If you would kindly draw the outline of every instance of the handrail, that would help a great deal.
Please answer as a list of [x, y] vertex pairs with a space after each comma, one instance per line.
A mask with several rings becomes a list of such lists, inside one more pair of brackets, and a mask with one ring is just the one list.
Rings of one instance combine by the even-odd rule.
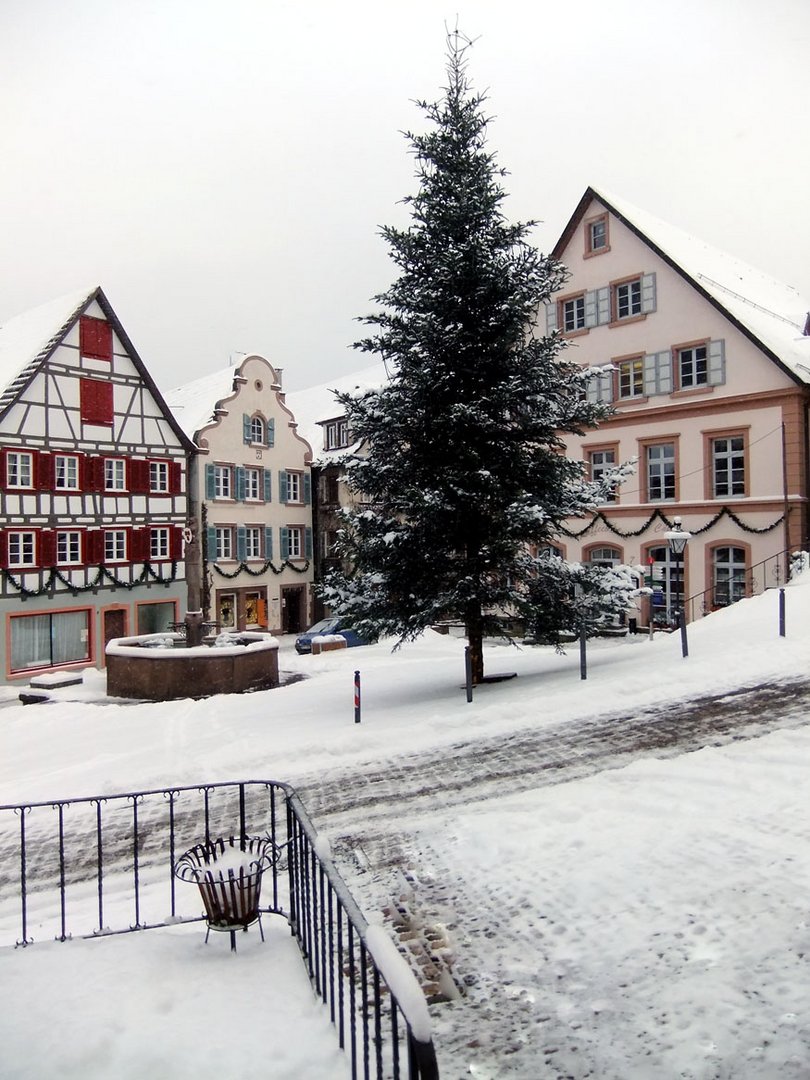
[[[775, 575], [776, 579], [772, 587], [776, 587], [790, 580], [790, 560], [796, 547], [784, 549], [745, 569], [745, 598], [756, 594], [757, 588], [757, 571], [762, 570], [762, 590], [768, 587], [766, 580], [768, 564], [775, 562]], [[688, 622], [695, 622], [695, 604], [700, 601], [701, 610], [699, 614], [705, 616], [717, 607], [725, 607], [737, 601], [730, 598], [727, 603], [719, 605], [712, 604], [707, 606], [706, 598], [715, 596], [718, 587], [714, 584], [686, 599], [683, 606]], [[781, 560], [784, 560], [784, 577], [782, 577]], [[736, 599], [743, 599], [742, 595]]]
[[[185, 913], [175, 894], [174, 867], [184, 848], [218, 833], [246, 837], [262, 832], [287, 853], [286, 868], [277, 862], [266, 871], [261, 912], [285, 917], [295, 937], [311, 980], [338, 1032], [339, 1044], [350, 1056], [353, 1077], [400, 1080], [438, 1080], [438, 1068], [424, 996], [406, 960], [375, 942], [368, 924], [292, 786], [273, 780], [242, 780], [0, 805], [0, 901], [16, 873], [20, 935], [14, 944], [30, 947], [36, 919], [52, 925], [60, 942], [71, 938], [77, 906], [84, 915], [91, 904], [97, 909], [97, 926], [76, 936], [120, 934], [205, 919], [205, 915]], [[109, 926], [111, 898], [120, 905], [121, 893], [135, 919], [119, 926]], [[161, 919], [150, 918], [149, 902], [162, 913]]]

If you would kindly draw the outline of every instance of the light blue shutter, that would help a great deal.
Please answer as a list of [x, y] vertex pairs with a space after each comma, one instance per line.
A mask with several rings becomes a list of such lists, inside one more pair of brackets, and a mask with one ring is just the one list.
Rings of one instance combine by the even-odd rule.
[[246, 526], [238, 526], [236, 531], [237, 547], [237, 560], [243, 563], [246, 559]]
[[309, 505], [311, 502], [311, 476], [308, 472], [303, 474], [304, 500], [305, 505]]
[[644, 377], [644, 393], [649, 396], [659, 394], [670, 394], [673, 388], [671, 352], [667, 350], [658, 353], [645, 355], [643, 363]]
[[606, 286], [596, 290], [597, 306], [597, 321], [599, 325], [607, 324], [611, 321], [610, 302], [610, 288]]
[[249, 444], [251, 443], [251, 418], [248, 414], [243, 414], [243, 439], [244, 443]]
[[598, 323], [597, 293], [594, 289], [585, 293], [584, 301], [585, 327], [590, 328], [595, 327]]
[[237, 500], [244, 502], [246, 497], [246, 468], [239, 466], [236, 469], [235, 496]]
[[309, 560], [311, 560], [313, 555], [313, 543], [312, 528], [308, 527], [305, 530], [305, 557]]
[[269, 418], [266, 426], [267, 430], [267, 443], [268, 447], [274, 447], [275, 422], [274, 418]]
[[266, 526], [264, 529], [264, 558], [268, 561], [273, 559], [273, 532], [272, 527]]
[[208, 527], [206, 531], [206, 554], [209, 561], [216, 561], [216, 529], [213, 527]]
[[608, 370], [595, 373], [588, 379], [586, 387], [586, 397], [589, 402], [611, 402], [613, 399], [613, 370]]
[[641, 278], [641, 307], [642, 313], [649, 313], [656, 310], [656, 276], [654, 272], [647, 274], [643, 274]]
[[289, 558], [289, 529], [286, 527], [280, 527], [280, 540], [281, 558], [284, 560]]
[[264, 500], [266, 502], [270, 502], [272, 498], [272, 475], [270, 469], [263, 469]]
[[287, 502], [287, 472], [282, 470], [279, 473], [279, 500], [282, 504]]
[[724, 339], [710, 341], [708, 348], [708, 385], [719, 385], [725, 383], [725, 358]]
[[212, 464], [206, 464], [205, 469], [205, 477], [206, 499], [211, 500], [215, 499], [215, 466]]
[[549, 334], [558, 329], [558, 306], [556, 302], [548, 301], [545, 306], [546, 308], [546, 332]]

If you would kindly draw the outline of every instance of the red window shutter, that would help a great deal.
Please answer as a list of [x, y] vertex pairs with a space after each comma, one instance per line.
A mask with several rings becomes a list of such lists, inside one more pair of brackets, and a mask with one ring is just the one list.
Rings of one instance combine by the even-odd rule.
[[149, 529], [141, 528], [134, 528], [129, 531], [129, 561], [133, 563], [147, 561], [149, 557]]
[[56, 561], [56, 535], [54, 530], [42, 530], [40, 533], [39, 564], [46, 569], [54, 566]]
[[8, 547], [7, 534], [6, 530], [0, 530], [0, 567], [8, 567]]
[[113, 389], [113, 384], [97, 379], [81, 378], [80, 383], [80, 414], [82, 422], [101, 425], [112, 425], [114, 416]]
[[183, 542], [182, 538], [183, 532], [182, 526], [172, 526], [170, 536], [170, 556], [173, 561], [178, 561], [182, 560]]
[[89, 530], [86, 535], [85, 554], [87, 565], [99, 565], [103, 560], [103, 534], [102, 530]]
[[80, 351], [82, 356], [90, 358], [112, 361], [112, 327], [104, 320], [88, 316], [82, 316], [80, 320]]
[[84, 491], [89, 490], [88, 483], [88, 463], [90, 459], [81, 454], [77, 454], [77, 463], [78, 483], [79, 491]]
[[48, 491], [54, 489], [54, 462], [52, 454], [41, 452], [35, 455], [34, 464], [35, 487], [41, 491]]
[[80, 478], [80, 486], [82, 490], [92, 492], [98, 492], [104, 490], [104, 458], [92, 456], [87, 456], [82, 460]]
[[148, 493], [149, 489], [149, 465], [148, 461], [141, 459], [131, 459], [127, 461], [128, 481], [128, 485], [130, 492], [140, 494]]
[[181, 463], [177, 461], [172, 461], [169, 467], [169, 489], [171, 494], [179, 494], [182, 490], [182, 467]]

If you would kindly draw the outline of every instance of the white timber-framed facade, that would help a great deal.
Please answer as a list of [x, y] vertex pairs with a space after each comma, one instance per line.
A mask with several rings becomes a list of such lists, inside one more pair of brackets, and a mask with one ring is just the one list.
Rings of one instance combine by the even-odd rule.
[[0, 639], [4, 681], [14, 683], [48, 671], [104, 665], [105, 643], [114, 637], [162, 630], [182, 617], [186, 602], [183, 531], [187, 523], [186, 478], [192, 445], [177, 424], [101, 288], [95, 287], [57, 300], [9, 321], [0, 328]]

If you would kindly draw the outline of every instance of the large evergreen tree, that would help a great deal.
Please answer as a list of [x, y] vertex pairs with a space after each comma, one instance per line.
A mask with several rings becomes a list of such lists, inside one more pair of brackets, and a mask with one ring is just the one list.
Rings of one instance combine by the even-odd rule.
[[[399, 276], [388, 290], [375, 298], [380, 309], [361, 320], [377, 330], [355, 347], [384, 358], [391, 378], [380, 390], [341, 396], [354, 440], [362, 440], [365, 453], [346, 462], [348, 483], [364, 496], [363, 505], [348, 514], [338, 547], [352, 571], [328, 577], [323, 598], [368, 634], [396, 634], [401, 641], [412, 639], [433, 623], [450, 616], [464, 621], [470, 646], [474, 682], [483, 678], [482, 637], [500, 633], [504, 613], [524, 614], [534, 625], [537, 605], [550, 593], [560, 595], [560, 564], [531, 556], [529, 546], [552, 543], [562, 520], [590, 509], [607, 488], [585, 482], [581, 464], [566, 458], [562, 436], [592, 427], [604, 414], [604, 406], [584, 400], [582, 371], [565, 357], [559, 335], [541, 336], [537, 326], [538, 309], [566, 281], [566, 269], [530, 246], [527, 237], [534, 223], [509, 224], [502, 210], [504, 173], [486, 146], [485, 97], [471, 90], [466, 71], [466, 43], [453, 33], [448, 38], [447, 88], [438, 103], [418, 103], [433, 125], [426, 135], [407, 134], [417, 163], [418, 192], [405, 200], [411, 212], [411, 227], [382, 229]], [[557, 579], [553, 588], [543, 589], [543, 574]]]

